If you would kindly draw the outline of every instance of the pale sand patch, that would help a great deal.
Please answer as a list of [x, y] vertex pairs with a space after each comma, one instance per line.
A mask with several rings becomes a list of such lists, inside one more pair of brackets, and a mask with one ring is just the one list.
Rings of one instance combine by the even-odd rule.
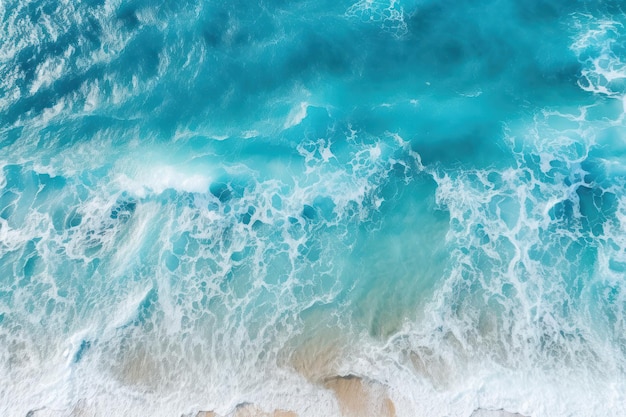
[[383, 384], [353, 376], [328, 378], [323, 385], [334, 392], [339, 404], [342, 414], [347, 417], [396, 417], [395, 406], [388, 396], [387, 388]]
[[304, 326], [301, 333], [295, 335], [284, 345], [279, 354], [277, 362], [279, 367], [291, 368], [312, 383], [317, 384], [340, 373], [341, 364], [350, 354], [354, 340], [350, 333], [338, 319], [333, 308], [327, 305], [321, 305], [315, 304], [300, 313]]
[[347, 376], [336, 376], [341, 364], [342, 358], [346, 357], [346, 350], [349, 345], [345, 336], [338, 328], [327, 328], [319, 330], [312, 335], [305, 339], [293, 340], [288, 355], [284, 364], [291, 367], [301, 375], [314, 384], [321, 384], [334, 393], [343, 416], [348, 417], [396, 417], [395, 407], [388, 395], [388, 390], [385, 385], [372, 380], [351, 375]]
[[329, 332], [315, 335], [305, 340], [299, 340], [294, 343], [295, 345], [285, 352], [287, 355], [283, 360], [282, 364], [291, 367], [298, 373], [311, 382], [317, 383], [337, 374], [339, 362], [344, 352], [341, 348], [340, 335]]
[[526, 417], [521, 414], [508, 412], [504, 410], [493, 410], [477, 409], [472, 413], [471, 417]]
[[129, 386], [138, 386], [156, 388], [156, 381], [162, 381], [162, 374], [166, 374], [163, 369], [164, 363], [152, 352], [144, 345], [139, 343], [131, 346], [124, 346], [120, 352], [112, 365], [112, 371], [120, 381]]
[[273, 417], [298, 417], [298, 416], [295, 412], [284, 410], [276, 410], [273, 415]]

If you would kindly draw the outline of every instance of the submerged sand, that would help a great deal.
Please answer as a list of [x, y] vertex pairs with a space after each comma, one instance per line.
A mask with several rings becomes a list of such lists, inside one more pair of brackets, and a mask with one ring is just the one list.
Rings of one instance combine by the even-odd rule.
[[388, 396], [387, 387], [380, 383], [351, 375], [343, 377], [334, 377], [326, 380], [324, 386], [333, 391], [338, 402], [343, 416], [350, 417], [395, 417], [396, 413], [394, 404]]

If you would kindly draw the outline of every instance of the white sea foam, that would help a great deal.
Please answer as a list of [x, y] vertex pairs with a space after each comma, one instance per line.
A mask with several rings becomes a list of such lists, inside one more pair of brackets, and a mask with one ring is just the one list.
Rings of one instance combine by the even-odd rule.
[[[392, 133], [381, 139], [362, 137], [352, 131], [346, 151], [334, 152], [331, 141], [301, 143], [304, 176], [257, 180], [255, 171], [237, 164], [226, 169], [226, 179], [211, 173], [211, 153], [193, 163], [180, 162], [174, 149], [158, 149], [137, 154], [136, 143], [127, 142], [124, 149], [115, 151], [104, 135], [90, 144], [76, 145], [35, 168], [33, 163], [23, 160], [20, 175], [45, 182], [49, 172], [62, 180], [52, 194], [32, 195], [25, 191], [19, 196], [17, 210], [23, 218], [11, 217], [11, 224], [2, 219], [2, 256], [27, 250], [29, 242], [37, 241], [35, 250], [45, 268], [32, 270], [33, 279], [2, 312], [10, 312], [15, 325], [6, 326], [2, 335], [12, 349], [0, 351], [4, 362], [21, 351], [16, 346], [22, 343], [24, 352], [41, 349], [49, 354], [33, 356], [26, 352], [20, 366], [2, 370], [5, 379], [17, 382], [3, 389], [2, 398], [15, 398], [2, 407], [19, 415], [43, 406], [41, 413], [69, 414], [74, 406], [99, 414], [170, 414], [210, 408], [226, 415], [242, 402], [251, 401], [267, 409], [274, 407], [293, 409], [306, 416], [338, 414], [338, 406], [331, 392], [306, 380], [291, 369], [277, 366], [287, 341], [302, 330], [299, 311], [333, 302], [342, 286], [334, 279], [343, 267], [333, 254], [348, 250], [353, 228], [381, 204], [371, 204], [395, 163], [403, 163], [408, 176], [420, 168], [409, 145]], [[118, 160], [96, 176], [90, 175], [97, 157], [92, 146]], [[19, 316], [33, 318], [28, 331], [19, 329]], [[222, 181], [227, 194], [209, 189], [217, 181]], [[50, 286], [38, 296], [36, 282]], [[52, 382], [45, 386], [35, 383], [43, 376]], [[308, 404], [315, 397], [319, 407], [312, 411]], [[28, 339], [28, 334], [42, 334], [37, 342]], [[312, 266], [321, 274], [311, 281]], [[29, 146], [27, 141], [15, 145], [16, 149]], [[346, 230], [329, 233], [330, 228]], [[43, 183], [34, 185], [45, 191]]]
[[183, 167], [160, 165], [148, 165], [138, 169], [132, 176], [122, 173], [113, 180], [119, 184], [119, 188], [131, 191], [133, 195], [140, 197], [144, 197], [151, 193], [159, 194], [168, 189], [178, 190], [182, 191], [203, 193], [207, 191], [211, 182], [210, 177], [198, 174], [191, 174], [185, 173]]
[[[384, 344], [360, 335], [354, 352], [342, 359], [341, 373], [366, 375], [388, 384], [399, 415], [434, 415], [469, 416], [476, 408], [500, 409], [532, 416], [606, 416], [626, 405], [623, 346], [625, 297], [622, 288], [625, 249], [623, 203], [624, 177], [612, 176], [610, 181], [597, 179], [585, 169], [604, 131], [623, 127], [623, 117], [590, 119], [587, 106], [571, 111], [542, 111], [525, 126], [508, 130], [505, 139], [517, 159], [513, 167], [502, 169], [450, 170], [437, 166], [427, 168], [437, 183], [437, 201], [450, 215], [450, 229], [447, 239], [452, 255], [447, 278], [417, 322], [409, 322]], [[583, 78], [592, 81], [580, 87], [591, 92], [621, 98], [623, 92], [609, 84], [619, 79], [620, 58], [607, 52], [616, 40], [607, 40], [601, 54], [610, 60], [584, 60]], [[597, 196], [617, 195], [615, 216], [602, 222], [601, 233], [587, 228], [582, 190], [595, 190]], [[593, 34], [604, 36], [622, 25], [599, 23], [602, 30]], [[624, 163], [616, 156], [606, 156], [607, 164], [620, 166]], [[586, 250], [598, 254], [595, 263], [584, 259]], [[604, 203], [596, 198], [595, 209], [611, 211]], [[572, 279], [581, 293], [568, 286]], [[605, 68], [613, 69], [596, 77]], [[589, 39], [586, 31], [579, 39]]]
[[[362, 331], [335, 311], [324, 319], [345, 333], [341, 353], [330, 368], [338, 374], [363, 375], [386, 384], [399, 416], [429, 415], [468, 416], [477, 408], [504, 409], [536, 417], [609, 415], [625, 407], [624, 310], [623, 274], [626, 267], [626, 202], [623, 179], [618, 175], [607, 182], [591, 174], [586, 165], [606, 129], [623, 128], [623, 118], [590, 120], [586, 107], [571, 113], [544, 110], [523, 126], [509, 129], [504, 142], [513, 152], [514, 165], [504, 168], [446, 170], [442, 165], [424, 167], [418, 154], [397, 133], [371, 137], [350, 127], [345, 138], [305, 138], [296, 146], [293, 167], [275, 163], [268, 179], [251, 167], [233, 166], [209, 152], [190, 163], [176, 152], [192, 134], [183, 133], [169, 150], [145, 141], [157, 151], [143, 152], [139, 131], [126, 132], [134, 139], [114, 148], [106, 131], [87, 145], [75, 144], [52, 155], [54, 147], [38, 149], [38, 130], [25, 128], [24, 140], [8, 148], [21, 169], [17, 174], [2, 170], [1, 188], [16, 175], [29, 186], [16, 187], [15, 213], [0, 220], [1, 290], [12, 294], [0, 298], [0, 378], [0, 411], [7, 415], [71, 415], [177, 415], [209, 409], [228, 415], [242, 402], [252, 402], [266, 410], [291, 409], [301, 416], [340, 415], [333, 393], [284, 365], [294, 336], [302, 336], [308, 311], [341, 301], [343, 272], [355, 266], [346, 261], [360, 227], [377, 228], [369, 223], [383, 206], [382, 189], [395, 181], [408, 183], [426, 171], [436, 184], [436, 204], [449, 216], [450, 228], [445, 244], [451, 256], [443, 283], [417, 317], [383, 339]], [[580, 189], [598, 193], [591, 201], [600, 208], [614, 207], [601, 198], [615, 194], [614, 213], [598, 220], [602, 233], [585, 226]], [[618, 98], [616, 65], [592, 59], [585, 68], [610, 74], [588, 91]], [[144, 86], [138, 78], [114, 88], [121, 103]], [[85, 112], [98, 108], [90, 97], [97, 85], [83, 87]], [[590, 271], [584, 269], [588, 248], [598, 257]], [[296, 127], [308, 114], [300, 105], [292, 116]], [[623, 166], [618, 155], [604, 156], [607, 166]], [[409, 229], [395, 237], [404, 244], [414, 234]]]
[[307, 109], [309, 105], [307, 102], [301, 102], [298, 106], [291, 110], [284, 124], [284, 129], [288, 129], [301, 123], [307, 115]]
[[53, 58], [45, 61], [40, 64], [37, 69], [37, 78], [32, 83], [30, 89], [30, 94], [33, 94], [37, 92], [43, 87], [48, 87], [62, 75], [65, 70], [65, 62], [63, 59]]
[[90, 85], [84, 84], [83, 85], [84, 94], [85, 98], [83, 110], [86, 112], [94, 111], [98, 106], [101, 99], [101, 94], [98, 81], [96, 81]]

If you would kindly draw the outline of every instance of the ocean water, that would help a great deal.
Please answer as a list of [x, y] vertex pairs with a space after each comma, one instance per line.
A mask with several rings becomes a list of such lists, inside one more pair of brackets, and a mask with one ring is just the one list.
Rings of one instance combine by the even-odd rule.
[[626, 5], [621, 1], [533, 0], [306, 0], [88, 0], [4, 0], [0, 8], [0, 416], [180, 416], [210, 409], [227, 416], [240, 404], [251, 403], [264, 410], [289, 409], [304, 417], [341, 415], [335, 396], [321, 382], [336, 375], [354, 375], [386, 385], [398, 416], [467, 417], [477, 408], [502, 409], [535, 417], [618, 416], [626, 407]]

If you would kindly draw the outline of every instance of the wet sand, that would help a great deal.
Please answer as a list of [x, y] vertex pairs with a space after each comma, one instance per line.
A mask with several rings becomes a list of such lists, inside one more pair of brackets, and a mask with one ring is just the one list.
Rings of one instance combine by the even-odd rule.
[[395, 406], [388, 396], [387, 388], [382, 384], [369, 380], [350, 375], [343, 377], [335, 377], [328, 379], [324, 382], [324, 386], [333, 391], [338, 402], [343, 416], [350, 417], [396, 417]]

